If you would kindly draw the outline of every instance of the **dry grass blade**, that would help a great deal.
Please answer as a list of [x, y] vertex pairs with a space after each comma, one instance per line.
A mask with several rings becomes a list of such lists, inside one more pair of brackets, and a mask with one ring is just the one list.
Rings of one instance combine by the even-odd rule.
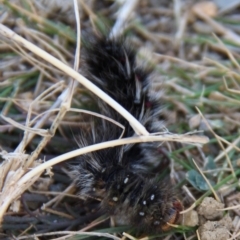
[[118, 10], [117, 18], [116, 22], [111, 31], [109, 35], [111, 37], [115, 38], [121, 35], [124, 29], [123, 30], [124, 25], [129, 17], [129, 15], [131, 15], [138, 2], [138, 0], [125, 0], [124, 4], [123, 5], [119, 11]]
[[213, 188], [211, 184], [204, 174], [198, 166], [194, 160], [193, 161], [193, 162], [200, 173], [203, 177], [207, 183], [209, 187], [213, 193], [215, 198], [218, 202], [222, 202], [221, 201], [219, 197]]
[[[89, 236], [104, 237], [116, 240], [121, 240], [121, 239], [113, 235], [106, 233], [90, 232], [82, 232], [66, 231], [60, 231], [58, 232], [54, 232], [42, 234], [36, 234], [28, 236], [18, 237], [18, 240], [24, 239], [28, 239], [34, 237], [34, 238], [38, 237], [42, 237], [58, 235], [62, 235], [71, 234], [70, 237], [73, 235], [85, 235]], [[66, 238], [64, 237], [64, 239], [68, 239]]]
[[[28, 180], [40, 172], [40, 173], [44, 170], [58, 163], [62, 162], [80, 155], [95, 151], [106, 148], [118, 146], [126, 144], [128, 144], [140, 142], [152, 142], [157, 141], [161, 142], [168, 141], [181, 142], [191, 144], [204, 144], [208, 142], [209, 140], [207, 137], [195, 136], [178, 135], [170, 134], [163, 134], [159, 136], [143, 136], [127, 138], [120, 139], [102, 143], [96, 144], [79, 149], [66, 153], [48, 161], [33, 169], [25, 175], [24, 175], [22, 179], [18, 181], [17, 185], [21, 186], [28, 182]], [[1, 209], [0, 212], [1, 214]]]
[[220, 139], [215, 133], [212, 129], [208, 122], [207, 121], [204, 117], [199, 109], [197, 108], [198, 113], [201, 115], [209, 129], [216, 138], [217, 139], [220, 146], [224, 152], [230, 168], [231, 168], [231, 169], [233, 176], [235, 176], [235, 172], [230, 159], [228, 155], [225, 151], [224, 147]]

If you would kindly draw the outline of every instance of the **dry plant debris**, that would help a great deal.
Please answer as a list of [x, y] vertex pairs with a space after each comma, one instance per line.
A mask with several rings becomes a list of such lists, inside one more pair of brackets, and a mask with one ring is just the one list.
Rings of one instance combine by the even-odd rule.
[[[1, 224], [0, 239], [72, 239], [95, 238], [110, 239], [193, 239], [199, 235], [199, 239], [238, 239], [240, 230], [239, 194], [240, 124], [240, 54], [239, 4], [226, 1], [223, 5], [221, 0], [208, 1], [184, 0], [170, 1], [166, 0], [78, 1], [80, 24], [76, 22], [74, 3], [70, 1], [20, 0], [0, 0], [0, 24], [28, 41], [25, 46], [7, 36], [0, 29], [0, 107], [1, 111], [0, 140], [1, 155], [0, 200], [1, 205], [0, 212]], [[100, 30], [105, 32], [124, 33], [135, 47], [139, 49], [139, 58], [154, 65], [160, 84], [155, 88], [164, 89], [163, 104], [163, 113], [169, 132], [177, 134], [168, 136], [177, 141], [163, 143], [165, 154], [171, 160], [170, 168], [166, 168], [166, 174], [177, 187], [177, 191], [186, 209], [186, 216], [182, 226], [176, 226], [172, 231], [156, 236], [143, 236], [135, 238], [126, 226], [110, 226], [108, 216], [98, 210], [99, 203], [96, 199], [82, 200], [66, 174], [67, 158], [64, 154], [77, 149], [76, 136], [80, 128], [87, 127], [89, 120], [89, 112], [97, 112], [92, 93], [74, 80], [80, 75], [71, 75], [58, 68], [48, 59], [44, 60], [35, 52], [28, 49], [29, 42], [45, 51], [70, 68], [70, 71], [81, 69], [78, 63], [80, 51], [76, 55], [77, 33], [81, 32], [83, 41], [90, 34], [96, 33]], [[203, 146], [185, 144], [189, 142], [205, 142], [204, 134], [211, 141]], [[211, 207], [210, 219], [201, 209], [201, 203]], [[222, 202], [213, 207], [214, 200], [206, 198], [211, 195], [218, 198]], [[187, 134], [194, 131], [197, 139]], [[140, 127], [139, 133], [148, 134]], [[57, 159], [63, 162], [52, 161]], [[204, 176], [208, 181], [207, 185]]]

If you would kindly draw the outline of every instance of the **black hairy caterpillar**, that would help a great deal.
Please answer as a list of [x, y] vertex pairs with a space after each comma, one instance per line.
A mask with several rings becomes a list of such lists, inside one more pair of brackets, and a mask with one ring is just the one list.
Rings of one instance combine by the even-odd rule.
[[[93, 152], [80, 157], [76, 164], [71, 167], [70, 175], [80, 189], [80, 195], [101, 199], [101, 207], [112, 216], [117, 216], [117, 223], [131, 225], [141, 232], [148, 233], [152, 232], [155, 233], [170, 229], [168, 223], [174, 224], [178, 221], [180, 212], [183, 208], [181, 203], [172, 190], [171, 186], [165, 182], [160, 181], [154, 172], [149, 167], [159, 162], [159, 148], [157, 143], [141, 143], [122, 146], [107, 149]], [[144, 125], [149, 132], [158, 132], [162, 130], [163, 126], [160, 117], [160, 100], [161, 94], [154, 92], [150, 76], [151, 69], [142, 67], [137, 65], [136, 56], [136, 51], [131, 47], [122, 39], [113, 39], [101, 37], [97, 39], [86, 48], [84, 75], [90, 80], [103, 90], [119, 103]], [[121, 135], [123, 130], [119, 127], [112, 123], [103, 119], [94, 120], [90, 128], [81, 130], [79, 142], [80, 147], [111, 140], [118, 139]], [[115, 120], [123, 125], [125, 129], [123, 137], [129, 137], [135, 134], [128, 122], [114, 110], [105, 103], [98, 99], [98, 104], [100, 113]]]

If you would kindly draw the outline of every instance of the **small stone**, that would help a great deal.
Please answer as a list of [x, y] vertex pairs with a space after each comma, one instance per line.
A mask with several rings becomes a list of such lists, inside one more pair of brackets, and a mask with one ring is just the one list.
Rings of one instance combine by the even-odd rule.
[[220, 219], [223, 215], [223, 211], [218, 210], [224, 208], [224, 204], [222, 203], [217, 202], [214, 198], [208, 197], [206, 197], [200, 205], [197, 210], [198, 214], [204, 216], [206, 219], [211, 220]]
[[192, 210], [184, 214], [184, 218], [183, 216], [184, 221], [184, 225], [188, 226], [193, 227], [197, 225], [199, 225], [199, 221], [198, 214], [195, 210]]
[[232, 220], [229, 216], [225, 216], [224, 218], [219, 221], [208, 221], [200, 227], [199, 228], [198, 230], [200, 235], [200, 239], [203, 240], [225, 240], [229, 238], [230, 238], [230, 232], [233, 228], [233, 225]]

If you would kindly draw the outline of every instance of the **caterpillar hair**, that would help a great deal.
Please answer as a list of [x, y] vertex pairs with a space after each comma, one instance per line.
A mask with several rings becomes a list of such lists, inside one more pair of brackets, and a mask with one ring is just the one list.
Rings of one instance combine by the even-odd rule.
[[[179, 219], [179, 213], [183, 208], [172, 188], [166, 181], [159, 180], [158, 176], [152, 167], [156, 166], [160, 162], [161, 167], [161, 154], [157, 143], [140, 143], [106, 149], [93, 152], [80, 157], [70, 169], [70, 176], [76, 183], [82, 196], [90, 196], [101, 200], [101, 208], [111, 216], [115, 216], [118, 224], [127, 224], [144, 233], [158, 233], [169, 229], [168, 223], [175, 224]], [[151, 76], [152, 68], [137, 65], [136, 51], [123, 39], [113, 39], [102, 37], [93, 41], [86, 47], [84, 57], [84, 72], [85, 76], [119, 103], [144, 125], [149, 132], [160, 132], [163, 128], [163, 123], [161, 119], [161, 93], [154, 90], [153, 83]], [[79, 142], [79, 146], [81, 147], [109, 140], [118, 139], [122, 134], [123, 130], [118, 126], [104, 119], [94, 119], [89, 128], [81, 130]], [[120, 123], [125, 127], [123, 137], [130, 137], [134, 135], [134, 131], [126, 120], [118, 113], [102, 101], [98, 99], [99, 112], [104, 115], [111, 118]]]

